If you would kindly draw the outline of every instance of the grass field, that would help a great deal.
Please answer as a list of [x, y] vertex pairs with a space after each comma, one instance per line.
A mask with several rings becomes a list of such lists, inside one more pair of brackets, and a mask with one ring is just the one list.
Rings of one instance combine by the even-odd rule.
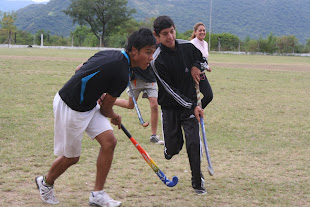
[[[150, 128], [143, 128], [140, 124], [135, 111], [114, 107], [123, 117], [123, 124], [153, 159], [168, 178], [179, 176], [179, 184], [173, 188], [165, 187], [122, 131], [114, 128], [118, 141], [112, 166], [105, 189], [111, 197], [123, 201], [123, 206], [132, 207], [160, 207], [164, 206], [181, 207], [234, 206], [310, 206], [310, 198], [310, 57], [289, 57], [221, 54], [211, 54], [209, 62], [213, 71], [207, 74], [214, 93], [214, 99], [205, 111], [205, 119], [209, 148], [215, 173], [211, 178], [207, 172], [207, 162], [204, 156], [202, 162], [202, 169], [205, 176], [208, 195], [196, 196], [191, 187], [189, 164], [185, 148], [170, 161], [165, 160], [163, 154], [163, 146], [149, 144]], [[34, 177], [46, 173], [55, 157], [53, 153], [53, 122], [52, 103], [54, 95], [72, 75], [75, 67], [97, 51], [83, 50], [32, 49], [16, 49], [0, 48], [0, 207], [20, 207], [47, 206], [42, 203], [34, 182]], [[100, 146], [85, 135], [82, 145], [82, 154], [79, 163], [71, 168], [56, 181], [55, 187], [56, 195], [60, 202], [59, 207], [88, 206], [88, 197], [94, 183], [96, 157]], [[140, 97], [139, 106], [145, 120], [149, 120], [150, 112], [148, 102]], [[123, 92], [122, 97], [127, 99], [127, 94]]]

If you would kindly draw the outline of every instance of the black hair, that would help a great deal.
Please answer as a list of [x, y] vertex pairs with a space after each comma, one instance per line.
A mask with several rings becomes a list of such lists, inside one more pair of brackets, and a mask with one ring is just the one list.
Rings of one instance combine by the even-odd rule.
[[168, 16], [160, 16], [156, 18], [153, 24], [153, 28], [155, 33], [156, 33], [156, 36], [159, 36], [159, 34], [163, 29], [170, 28], [172, 25], [175, 29], [175, 25], [172, 19]]
[[125, 47], [126, 52], [130, 52], [132, 49], [132, 47], [135, 47], [139, 52], [143, 47], [150, 46], [156, 46], [156, 40], [151, 30], [147, 28], [141, 28], [137, 31], [136, 31], [129, 36]]

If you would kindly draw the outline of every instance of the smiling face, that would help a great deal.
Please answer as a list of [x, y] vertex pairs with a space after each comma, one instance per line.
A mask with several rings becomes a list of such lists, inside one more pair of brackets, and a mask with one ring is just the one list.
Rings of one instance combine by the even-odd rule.
[[197, 30], [195, 31], [195, 35], [198, 39], [202, 41], [202, 39], [203, 41], [206, 35], [206, 30], [204, 26], [203, 25], [199, 25], [201, 26], [198, 26]]
[[150, 63], [153, 59], [153, 55], [156, 49], [156, 46], [154, 45], [150, 46], [146, 46], [141, 49], [142, 50], [138, 50], [134, 47], [132, 48], [131, 55], [131, 67], [138, 67], [144, 70], [148, 67]]
[[169, 28], [167, 28], [160, 31], [159, 35], [158, 37], [155, 33], [155, 36], [158, 42], [162, 43], [162, 44], [171, 49], [175, 49], [176, 32], [174, 27], [172, 26]]

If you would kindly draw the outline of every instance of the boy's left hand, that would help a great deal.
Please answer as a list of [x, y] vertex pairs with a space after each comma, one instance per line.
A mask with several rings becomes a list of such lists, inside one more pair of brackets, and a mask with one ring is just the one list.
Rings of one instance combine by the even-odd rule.
[[199, 123], [200, 123], [200, 117], [202, 117], [203, 119], [204, 115], [203, 110], [200, 106], [196, 106], [194, 110], [194, 114]]

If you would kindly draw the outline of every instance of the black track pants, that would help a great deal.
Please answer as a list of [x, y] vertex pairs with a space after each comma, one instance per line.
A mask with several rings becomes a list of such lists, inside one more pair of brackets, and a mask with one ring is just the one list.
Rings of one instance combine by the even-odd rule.
[[200, 78], [200, 84], [199, 82], [200, 91], [203, 95], [203, 97], [201, 101], [202, 103], [202, 107], [203, 109], [211, 102], [213, 98], [213, 94], [212, 89], [205, 74], [203, 74]]
[[193, 177], [197, 186], [201, 186], [201, 143], [199, 133], [199, 123], [194, 115], [193, 110], [183, 109], [162, 109], [162, 115], [163, 135], [165, 143], [165, 152], [169, 155], [174, 155], [179, 153], [183, 146], [184, 142], [182, 129], [182, 127], [185, 135], [186, 147], [189, 160], [190, 166], [192, 173], [192, 179]]

